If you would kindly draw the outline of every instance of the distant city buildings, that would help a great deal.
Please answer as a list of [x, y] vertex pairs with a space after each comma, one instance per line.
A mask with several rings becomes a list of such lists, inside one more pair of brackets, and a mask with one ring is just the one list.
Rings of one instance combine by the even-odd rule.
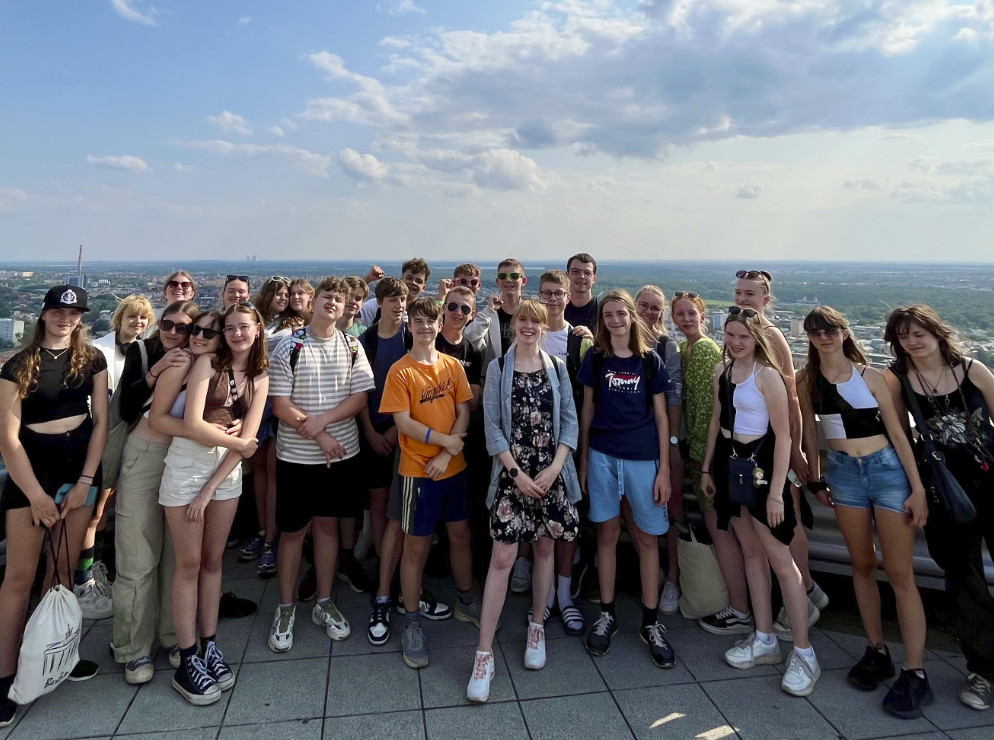
[[15, 345], [22, 339], [24, 332], [24, 321], [8, 318], [0, 318], [0, 345]]

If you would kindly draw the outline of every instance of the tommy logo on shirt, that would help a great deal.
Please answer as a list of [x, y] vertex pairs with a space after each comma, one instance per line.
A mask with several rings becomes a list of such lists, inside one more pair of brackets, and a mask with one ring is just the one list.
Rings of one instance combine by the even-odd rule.
[[633, 394], [638, 392], [640, 382], [642, 378], [641, 374], [608, 371], [605, 375], [609, 389], [617, 392], [624, 393]]
[[420, 403], [430, 403], [445, 396], [447, 392], [453, 388], [453, 382], [451, 378], [447, 378], [445, 381], [436, 386], [426, 388], [421, 392]]

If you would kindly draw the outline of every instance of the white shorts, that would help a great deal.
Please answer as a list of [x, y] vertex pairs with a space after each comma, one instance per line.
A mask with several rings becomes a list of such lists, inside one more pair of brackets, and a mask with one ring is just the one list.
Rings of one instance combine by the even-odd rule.
[[[195, 499], [220, 464], [228, 449], [223, 447], [207, 447], [185, 438], [175, 437], [171, 443], [165, 459], [165, 467], [160, 486], [158, 501], [163, 507], [176, 507], [188, 505]], [[242, 467], [240, 463], [226, 478], [214, 493], [213, 500], [226, 500], [240, 496], [242, 491]]]

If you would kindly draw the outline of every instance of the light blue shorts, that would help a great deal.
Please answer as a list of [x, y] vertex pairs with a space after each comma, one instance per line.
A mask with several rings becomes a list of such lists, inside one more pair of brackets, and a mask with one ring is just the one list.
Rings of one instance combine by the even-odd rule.
[[635, 523], [645, 534], [656, 535], [666, 534], [669, 526], [667, 505], [656, 505], [653, 494], [654, 483], [658, 470], [658, 460], [624, 460], [590, 449], [588, 461], [588, 486], [590, 497], [589, 519], [595, 523], [604, 522], [619, 516], [622, 496], [626, 497], [633, 512]]
[[852, 457], [836, 450], [829, 450], [826, 457], [827, 463], [825, 478], [831, 490], [832, 501], [837, 505], [863, 509], [880, 508], [904, 514], [903, 506], [912, 491], [902, 464], [894, 448], [889, 446], [870, 455], [862, 457]]

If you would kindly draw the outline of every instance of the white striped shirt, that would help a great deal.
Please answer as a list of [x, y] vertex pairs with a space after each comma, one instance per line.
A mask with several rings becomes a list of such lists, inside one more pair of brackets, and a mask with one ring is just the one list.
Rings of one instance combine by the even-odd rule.
[[[291, 353], [298, 340], [293, 335], [280, 341], [269, 358], [270, 396], [289, 397], [293, 405], [309, 416], [320, 414], [339, 405], [354, 393], [372, 390], [374, 386], [373, 374], [362, 346], [358, 344], [354, 364], [350, 345], [343, 332], [336, 330], [332, 337], [325, 339], [315, 337], [308, 331], [299, 353], [295, 370], [291, 370], [290, 361]], [[277, 455], [280, 460], [303, 464], [325, 464], [325, 457], [318, 443], [301, 437], [295, 429], [280, 421], [277, 439]], [[359, 453], [359, 433], [355, 417], [327, 425], [326, 431], [340, 442], [347, 450], [345, 460]]]

